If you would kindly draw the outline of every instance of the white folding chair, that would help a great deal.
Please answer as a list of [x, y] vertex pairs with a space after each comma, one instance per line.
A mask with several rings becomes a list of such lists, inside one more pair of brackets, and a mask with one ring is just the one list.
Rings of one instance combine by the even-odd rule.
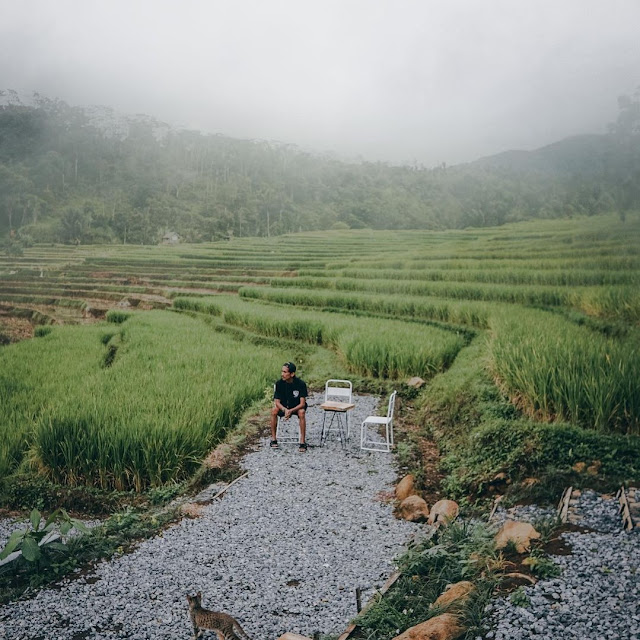
[[[325, 384], [325, 391], [324, 402], [335, 401], [347, 403], [352, 403], [352, 382], [348, 380], [336, 379], [329, 379]], [[330, 431], [336, 431], [342, 435], [341, 413], [345, 413], [346, 431], [346, 439], [348, 440], [350, 436], [349, 410], [340, 410], [324, 409], [323, 422], [321, 434], [321, 442], [326, 437], [325, 430], [325, 423], [328, 411], [333, 411], [333, 415], [329, 426], [326, 430], [326, 434]], [[334, 420], [337, 416], [336, 425], [337, 426], [333, 427]]]
[[[301, 434], [300, 431], [299, 418], [296, 416], [292, 416], [287, 420], [280, 416], [277, 417], [276, 440], [280, 443], [288, 444], [295, 443], [299, 443]], [[274, 386], [274, 394], [275, 392], [275, 384]]]
[[[388, 408], [386, 416], [370, 416], [365, 419], [361, 426], [361, 449], [373, 451], [390, 452], [394, 445], [393, 434], [393, 416], [397, 391], [394, 391], [389, 398]], [[377, 432], [380, 425], [385, 426], [385, 432], [384, 441], [378, 438], [372, 437], [374, 434], [380, 436]]]
[[293, 443], [299, 443], [301, 434], [300, 431], [299, 418], [296, 416], [291, 416], [287, 421], [282, 417], [278, 416], [278, 419], [276, 433], [276, 440], [280, 443], [288, 444]]

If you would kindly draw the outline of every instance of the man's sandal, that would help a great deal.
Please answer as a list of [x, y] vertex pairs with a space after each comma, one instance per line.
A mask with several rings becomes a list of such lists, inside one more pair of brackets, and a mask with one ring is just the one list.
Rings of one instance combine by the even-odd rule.
[[299, 452], [306, 452], [308, 447], [307, 443], [300, 443], [299, 446]]
[[272, 440], [270, 443], [270, 448], [274, 449], [278, 449], [279, 447], [277, 440]]

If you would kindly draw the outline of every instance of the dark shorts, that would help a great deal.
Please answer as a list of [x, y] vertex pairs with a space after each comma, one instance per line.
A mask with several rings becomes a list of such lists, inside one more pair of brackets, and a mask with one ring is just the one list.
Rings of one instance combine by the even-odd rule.
[[[285, 413], [283, 410], [279, 410], [277, 415], [281, 417], [284, 417]], [[293, 411], [291, 415], [296, 415], [297, 417], [298, 413], [299, 409], [295, 411]], [[305, 410], [309, 407], [305, 403], [305, 407], [302, 408]]]

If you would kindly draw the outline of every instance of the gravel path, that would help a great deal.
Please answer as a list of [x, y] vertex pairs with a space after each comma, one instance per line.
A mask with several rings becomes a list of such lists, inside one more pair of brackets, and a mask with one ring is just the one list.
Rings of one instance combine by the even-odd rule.
[[[566, 640], [576, 638], [640, 640], [640, 531], [623, 532], [617, 508], [618, 502], [610, 496], [601, 496], [592, 491], [584, 491], [578, 500], [577, 509], [580, 526], [594, 530], [589, 532], [572, 532], [561, 534], [573, 550], [571, 555], [553, 556], [553, 561], [562, 568], [560, 577], [539, 581], [536, 585], [524, 588], [530, 603], [527, 607], [516, 606], [507, 597], [494, 600], [486, 609], [485, 626], [491, 629], [484, 637], [495, 640], [516, 640], [525, 639]], [[550, 510], [528, 507], [499, 513], [498, 521], [506, 517], [530, 521], [550, 515]]]
[[[161, 639], [189, 638], [190, 631], [185, 594], [203, 591], [203, 606], [235, 615], [252, 638], [276, 638], [287, 630], [304, 634], [341, 632], [356, 613], [354, 588], [363, 587], [363, 601], [394, 571], [393, 559], [417, 526], [391, 517], [392, 506], [380, 500], [380, 492], [391, 490], [395, 474], [389, 454], [360, 452], [354, 445], [346, 452], [332, 439], [323, 448], [312, 446], [305, 455], [294, 445], [282, 445], [278, 451], [270, 450], [266, 439], [242, 461], [249, 474], [234, 484], [223, 497], [205, 507], [201, 518], [186, 520], [141, 545], [132, 553], [99, 565], [93, 574], [40, 592], [32, 599], [8, 604], [0, 609], [0, 638], [13, 640], [106, 638]], [[318, 396], [312, 396], [308, 416], [309, 444], [317, 444], [322, 417]], [[375, 410], [376, 398], [357, 395], [351, 423], [357, 425]]]

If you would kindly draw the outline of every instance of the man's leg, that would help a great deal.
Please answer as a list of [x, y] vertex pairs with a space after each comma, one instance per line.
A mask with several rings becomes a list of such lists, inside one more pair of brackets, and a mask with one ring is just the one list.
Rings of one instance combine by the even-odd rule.
[[271, 411], [271, 419], [270, 423], [271, 433], [271, 437], [272, 441], [276, 441], [277, 426], [278, 414], [278, 409], [274, 406]]
[[297, 413], [300, 425], [300, 443], [306, 443], [306, 413], [304, 409], [300, 409]]

